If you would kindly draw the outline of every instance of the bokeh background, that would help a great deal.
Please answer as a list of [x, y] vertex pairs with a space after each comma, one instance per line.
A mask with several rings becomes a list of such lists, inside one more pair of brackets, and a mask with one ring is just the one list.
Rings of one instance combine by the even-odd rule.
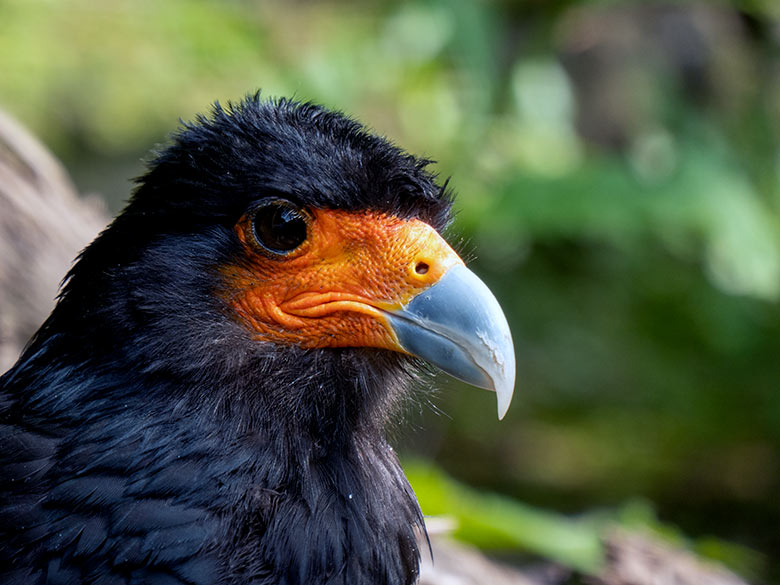
[[727, 564], [754, 582], [780, 583], [780, 91], [780, 2], [773, 0], [658, 2], [507, 0], [412, 0], [400, 2], [141, 0], [0, 0], [0, 105], [33, 130], [67, 166], [81, 192], [101, 194], [112, 213], [120, 210], [150, 148], [214, 101], [236, 100], [260, 88], [266, 96], [295, 96], [349, 112], [409, 150], [437, 160], [436, 170], [457, 190], [459, 214], [451, 237], [502, 302], [514, 331], [519, 373], [514, 403], [504, 423], [497, 423], [492, 396], [448, 381], [430, 405], [412, 407], [396, 439], [426, 512], [448, 514], [459, 522], [458, 536], [523, 564], [543, 557], [586, 572], [599, 558], [597, 535], [609, 524], [643, 528]]

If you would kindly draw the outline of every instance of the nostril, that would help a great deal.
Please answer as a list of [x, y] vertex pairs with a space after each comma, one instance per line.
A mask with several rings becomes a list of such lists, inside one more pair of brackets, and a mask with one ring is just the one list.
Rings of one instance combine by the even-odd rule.
[[429, 270], [429, 266], [427, 263], [423, 262], [418, 262], [415, 267], [415, 272], [418, 274], [422, 275], [426, 274]]

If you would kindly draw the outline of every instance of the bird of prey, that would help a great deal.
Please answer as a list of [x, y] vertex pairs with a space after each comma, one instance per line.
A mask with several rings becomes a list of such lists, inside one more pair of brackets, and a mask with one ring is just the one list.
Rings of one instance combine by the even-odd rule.
[[57, 304], [15, 365], [0, 378], [0, 583], [7, 585], [79, 584], [190, 585], [396, 585], [416, 582], [420, 557], [414, 533], [424, 525], [416, 499], [385, 436], [385, 427], [414, 383], [423, 360], [460, 379], [497, 392], [499, 418], [508, 410], [516, 367], [509, 328], [495, 298], [439, 234], [451, 219], [451, 197], [427, 169], [428, 161], [413, 157], [344, 115], [313, 104], [252, 96], [185, 124], [150, 164], [124, 211], [80, 255], [64, 282]]

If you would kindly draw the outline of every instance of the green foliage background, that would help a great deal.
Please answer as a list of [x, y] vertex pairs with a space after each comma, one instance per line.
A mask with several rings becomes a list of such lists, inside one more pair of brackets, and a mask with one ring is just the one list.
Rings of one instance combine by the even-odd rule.
[[[267, 96], [292, 95], [348, 111], [410, 150], [438, 160], [437, 170], [457, 188], [460, 214], [452, 236], [501, 300], [515, 332], [519, 374], [515, 402], [505, 422], [495, 422], [492, 397], [451, 382], [433, 399], [443, 416], [424, 405], [410, 415], [401, 450], [435, 463], [409, 465], [422, 501], [431, 513], [452, 513], [462, 521], [460, 536], [486, 547], [535, 553], [586, 570], [599, 553], [588, 544], [606, 517], [693, 538], [685, 541], [761, 580], [780, 583], [780, 307], [780, 3], [769, 0], [719, 2], [477, 1], [333, 2], [0, 0], [0, 104], [30, 126], [67, 163], [82, 191], [99, 191], [117, 211], [147, 149], [215, 100], [236, 100], [260, 87]], [[473, 521], [479, 513], [516, 520], [512, 526], [536, 537], [488, 537]], [[555, 553], [564, 532], [576, 540], [579, 528], [557, 521], [591, 527], [582, 541], [587, 558]], [[458, 487], [444, 499], [435, 466], [479, 490]], [[570, 521], [520, 504], [585, 517]]]

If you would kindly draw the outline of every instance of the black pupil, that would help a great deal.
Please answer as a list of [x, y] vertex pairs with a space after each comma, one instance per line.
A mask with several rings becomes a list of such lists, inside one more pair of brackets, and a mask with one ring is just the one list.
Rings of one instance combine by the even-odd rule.
[[303, 243], [307, 236], [307, 225], [305, 217], [302, 212], [291, 203], [287, 202], [273, 202], [262, 207], [255, 212], [253, 226], [256, 239], [264, 247], [273, 252], [280, 253], [286, 253], [292, 251]]

